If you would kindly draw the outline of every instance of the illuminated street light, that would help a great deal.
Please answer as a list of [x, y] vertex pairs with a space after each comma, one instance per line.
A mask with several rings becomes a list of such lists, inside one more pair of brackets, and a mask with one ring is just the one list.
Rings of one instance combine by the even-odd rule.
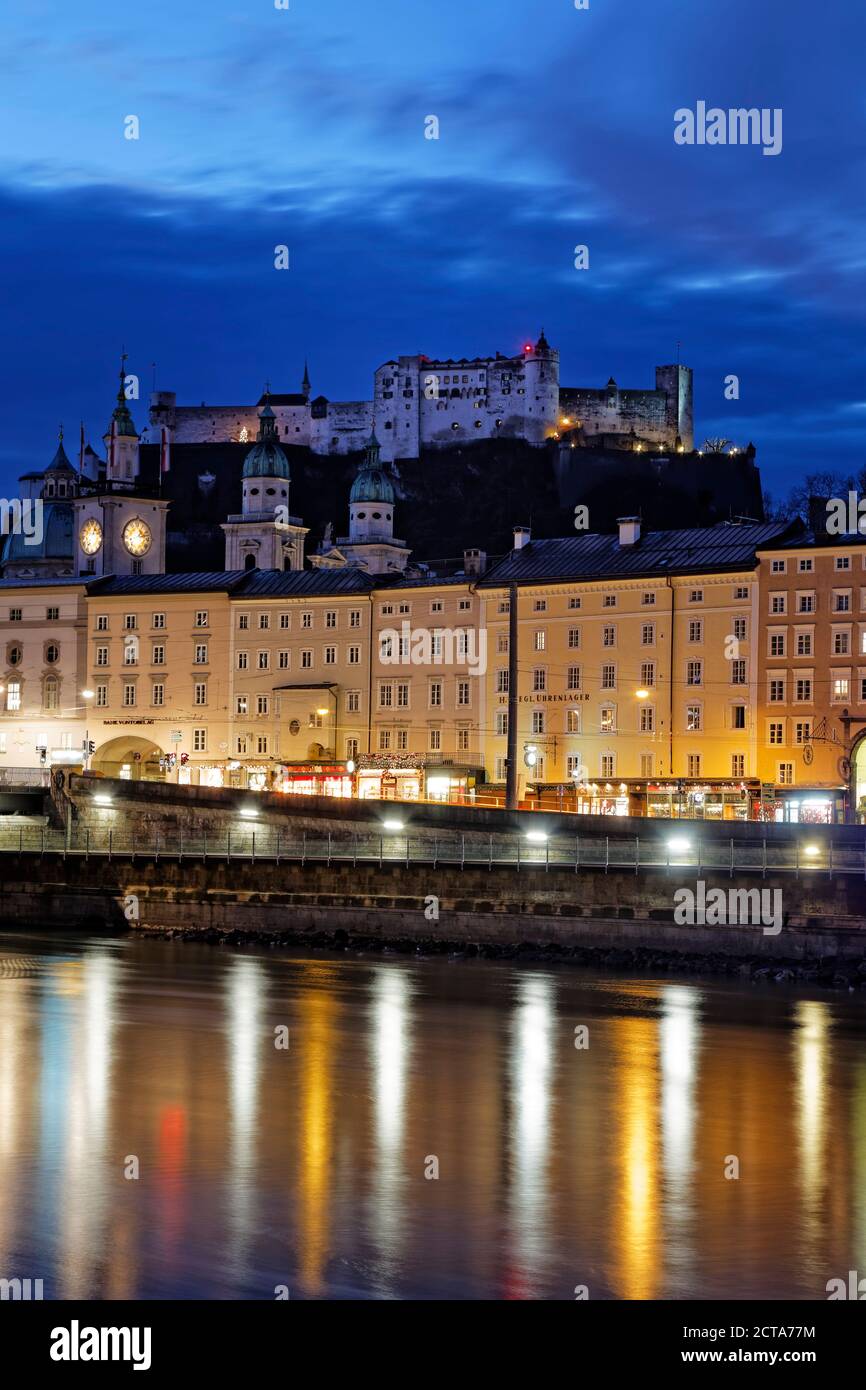
[[668, 841], [668, 848], [675, 852], [682, 852], [687, 851], [690, 847], [690, 841], [683, 837], [675, 837]]
[[820, 846], [813, 844], [804, 846], [804, 854], [810, 857], [816, 857], [820, 852]]
[[640, 700], [648, 699], [650, 693], [649, 689], [641, 688], [635, 691], [635, 697]]
[[526, 836], [527, 840], [534, 843], [546, 843], [548, 839], [548, 836], [546, 832], [535, 830], [530, 830]]
[[240, 808], [240, 814], [242, 817], [250, 819], [258, 816], [259, 812], [258, 808], [254, 806], [245, 806]]
[[113, 799], [109, 794], [96, 794], [93, 799], [97, 805], [106, 806], [111, 806]]
[[398, 833], [404, 829], [404, 821], [397, 819], [386, 819], [383, 823], [383, 828], [390, 833]]

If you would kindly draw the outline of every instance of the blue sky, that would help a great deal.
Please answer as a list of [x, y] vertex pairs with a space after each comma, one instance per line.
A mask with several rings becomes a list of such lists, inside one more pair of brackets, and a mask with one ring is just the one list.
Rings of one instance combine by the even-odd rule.
[[[861, 73], [866, 11], [847, 0], [700, 0], [591, 0], [588, 12], [565, 0], [292, 0], [286, 12], [266, 0], [148, 0], [147, 5], [31, 0], [3, 19], [0, 114], [0, 238], [3, 290], [2, 370], [7, 404], [0, 456], [3, 483], [50, 458], [61, 419], [74, 446], [81, 417], [96, 447], [110, 412], [121, 342], [147, 390], [156, 361], [158, 384], [183, 400], [232, 403], [253, 398], [268, 377], [275, 389], [296, 390], [307, 355], [314, 389], [336, 399], [368, 397], [375, 366], [398, 352], [459, 355], [515, 351], [542, 326], [560, 351], [564, 385], [651, 385], [654, 365], [681, 357], [695, 368], [697, 433], [756, 442], [766, 486], [784, 492], [798, 471], [861, 467], [866, 403], [864, 192], [866, 93]], [[682, 147], [673, 143], [674, 111], [702, 100], [711, 105], [783, 108], [783, 151], [768, 158], [756, 147]], [[572, 268], [576, 244], [590, 246], [590, 271]], [[277, 243], [290, 247], [291, 270], [272, 268]], [[740, 400], [723, 398], [728, 373], [740, 376]], [[124, 117], [140, 119], [140, 140], [124, 140]], [[424, 118], [440, 119], [440, 140], [424, 140]]]

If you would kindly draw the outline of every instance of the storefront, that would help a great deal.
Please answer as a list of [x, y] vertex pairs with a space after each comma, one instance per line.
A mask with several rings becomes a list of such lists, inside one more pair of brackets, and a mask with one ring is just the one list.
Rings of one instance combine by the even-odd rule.
[[282, 765], [277, 769], [273, 790], [291, 795], [342, 797], [351, 798], [353, 794], [353, 775], [349, 772], [345, 763], [292, 763]]
[[845, 822], [846, 792], [845, 787], [823, 788], [797, 788], [785, 786], [766, 786], [761, 789], [761, 799], [757, 809], [757, 818], [766, 821], [795, 824], [841, 824]]
[[631, 802], [637, 808], [631, 813], [651, 819], [682, 819], [715, 821], [747, 821], [755, 818], [755, 809], [760, 799], [760, 783], [752, 780], [716, 783], [693, 782], [682, 779], [668, 782], [651, 782], [631, 785]]
[[423, 777], [421, 768], [384, 767], [360, 767], [357, 774], [359, 799], [373, 799], [403, 801], [416, 801], [420, 799]]
[[642, 814], [638, 811], [630, 809], [629, 790], [625, 783], [586, 783], [578, 785], [572, 782], [557, 784], [531, 784], [527, 789], [525, 804], [530, 808], [590, 815], [624, 816]]
[[473, 804], [475, 797], [476, 785], [483, 780], [483, 773], [480, 769], [456, 766], [441, 766], [430, 765], [425, 768], [425, 795], [428, 800], [454, 804]]

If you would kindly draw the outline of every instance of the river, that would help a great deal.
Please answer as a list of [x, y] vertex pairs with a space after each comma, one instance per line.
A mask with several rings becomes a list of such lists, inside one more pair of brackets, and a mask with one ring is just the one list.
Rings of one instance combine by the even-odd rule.
[[866, 1019], [862, 994], [711, 979], [622, 977], [563, 967], [227, 948], [150, 939], [88, 937], [48, 930], [0, 933], [0, 1278], [42, 1278], [45, 1298], [322, 1298], [573, 1299], [582, 1287], [591, 1299], [824, 1298], [827, 1280], [866, 1269]]

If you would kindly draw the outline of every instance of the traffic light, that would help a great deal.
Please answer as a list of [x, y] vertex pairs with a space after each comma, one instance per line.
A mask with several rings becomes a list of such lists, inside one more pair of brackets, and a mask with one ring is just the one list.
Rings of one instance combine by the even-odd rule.
[[47, 747], [40, 747], [38, 751], [40, 756], [40, 762], [43, 766], [47, 761]]
[[87, 749], [86, 749], [88, 756], [92, 756], [95, 751], [95, 740], [88, 740], [87, 743]]
[[181, 765], [185, 765], [189, 759], [189, 754], [186, 752], [181, 752], [180, 757], [180, 761]]

